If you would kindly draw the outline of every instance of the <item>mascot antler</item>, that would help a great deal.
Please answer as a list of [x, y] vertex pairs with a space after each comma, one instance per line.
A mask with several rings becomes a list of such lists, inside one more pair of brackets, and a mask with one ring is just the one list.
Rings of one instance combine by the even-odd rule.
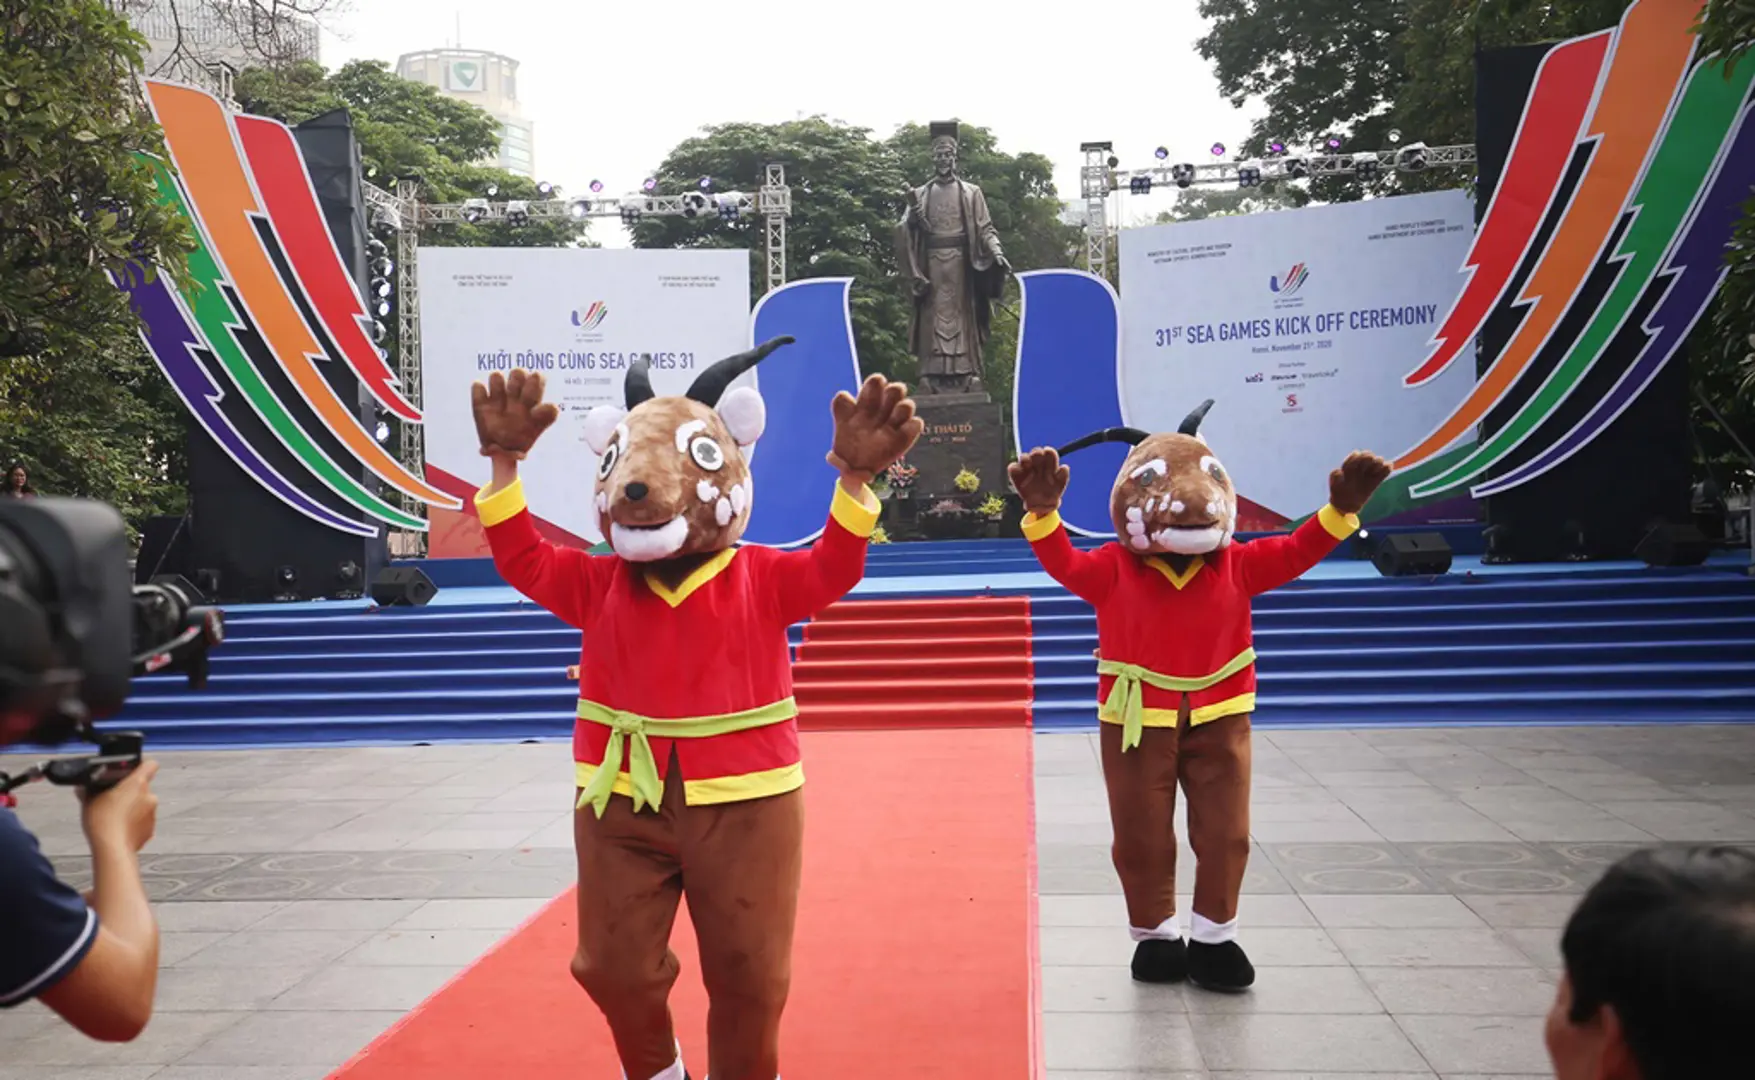
[[780, 336], [763, 343], [750, 350], [721, 359], [702, 371], [684, 396], [711, 407], [715, 407], [731, 382], [779, 348], [795, 341], [792, 336]]

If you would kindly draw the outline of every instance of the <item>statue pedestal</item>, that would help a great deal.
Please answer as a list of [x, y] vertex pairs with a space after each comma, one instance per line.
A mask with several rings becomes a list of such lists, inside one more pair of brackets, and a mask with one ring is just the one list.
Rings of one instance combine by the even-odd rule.
[[917, 411], [925, 426], [921, 437], [907, 455], [908, 464], [918, 469], [913, 492], [925, 509], [938, 499], [968, 496], [955, 486], [955, 478], [964, 468], [977, 474], [981, 480], [976, 499], [993, 493], [1005, 498], [1011, 491], [1005, 468], [1008, 458], [1004, 441], [1003, 409], [985, 393], [924, 394], [914, 398]]

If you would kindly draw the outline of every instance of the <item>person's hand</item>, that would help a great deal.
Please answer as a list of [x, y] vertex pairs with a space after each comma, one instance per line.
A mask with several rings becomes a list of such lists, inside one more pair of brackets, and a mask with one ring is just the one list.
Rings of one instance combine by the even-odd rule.
[[508, 378], [495, 371], [486, 386], [477, 381], [472, 387], [472, 405], [481, 454], [487, 457], [522, 460], [540, 436], [559, 416], [555, 404], [543, 402], [544, 380], [541, 374], [515, 369]]
[[133, 853], [139, 852], [154, 835], [158, 801], [149, 784], [158, 771], [157, 762], [146, 760], [112, 788], [95, 795], [87, 795], [82, 789], [82, 825], [91, 846], [112, 845]]
[[1008, 476], [1024, 505], [1025, 509], [1039, 518], [1057, 511], [1070, 479], [1070, 469], [1061, 463], [1056, 450], [1049, 447], [1042, 447], [1030, 451], [1008, 466]]
[[1358, 514], [1393, 469], [1390, 462], [1370, 452], [1356, 451], [1349, 456], [1340, 468], [1332, 471], [1330, 477], [1330, 505], [1343, 514]]
[[844, 391], [838, 393], [832, 404], [835, 426], [833, 447], [826, 459], [847, 479], [867, 484], [879, 473], [904, 456], [923, 431], [924, 423], [915, 413], [915, 403], [907, 397], [906, 385], [889, 381], [880, 375], [874, 374], [864, 381], [857, 398]]

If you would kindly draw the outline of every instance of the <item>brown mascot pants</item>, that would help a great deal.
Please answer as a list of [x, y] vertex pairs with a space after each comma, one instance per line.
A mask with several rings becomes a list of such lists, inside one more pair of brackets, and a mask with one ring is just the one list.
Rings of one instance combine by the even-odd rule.
[[1173, 821], [1179, 783], [1186, 798], [1189, 840], [1196, 862], [1192, 912], [1220, 925], [1235, 919], [1249, 852], [1249, 812], [1251, 765], [1250, 716], [1242, 713], [1190, 727], [1185, 698], [1178, 728], [1145, 727], [1141, 744], [1123, 754], [1121, 724], [1101, 723], [1100, 744], [1114, 836], [1112, 856], [1125, 896], [1131, 927], [1153, 930], [1175, 913], [1177, 844]]
[[669, 944], [679, 902], [685, 895], [698, 940], [703, 982], [709, 998], [707, 1075], [713, 1080], [776, 1080], [780, 1020], [789, 991], [791, 954], [802, 865], [803, 791], [748, 801], [692, 807], [684, 804], [682, 780], [673, 758], [660, 811], [635, 812], [628, 797], [614, 795], [600, 820], [590, 806], [574, 814], [579, 876], [579, 942], [572, 973], [605, 1015], [628, 1080], [647, 1080], [676, 1062], [676, 1043], [667, 1000], [680, 966]]

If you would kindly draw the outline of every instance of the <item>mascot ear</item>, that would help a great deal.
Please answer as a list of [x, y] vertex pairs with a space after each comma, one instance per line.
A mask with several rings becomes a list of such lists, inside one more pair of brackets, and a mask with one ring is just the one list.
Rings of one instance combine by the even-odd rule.
[[584, 426], [585, 438], [593, 453], [600, 455], [606, 450], [617, 428], [627, 416], [626, 410], [612, 405], [600, 405], [590, 410], [585, 417]]
[[735, 388], [726, 393], [717, 405], [717, 412], [740, 447], [749, 447], [757, 441], [765, 429], [765, 404], [758, 391], [746, 386]]

